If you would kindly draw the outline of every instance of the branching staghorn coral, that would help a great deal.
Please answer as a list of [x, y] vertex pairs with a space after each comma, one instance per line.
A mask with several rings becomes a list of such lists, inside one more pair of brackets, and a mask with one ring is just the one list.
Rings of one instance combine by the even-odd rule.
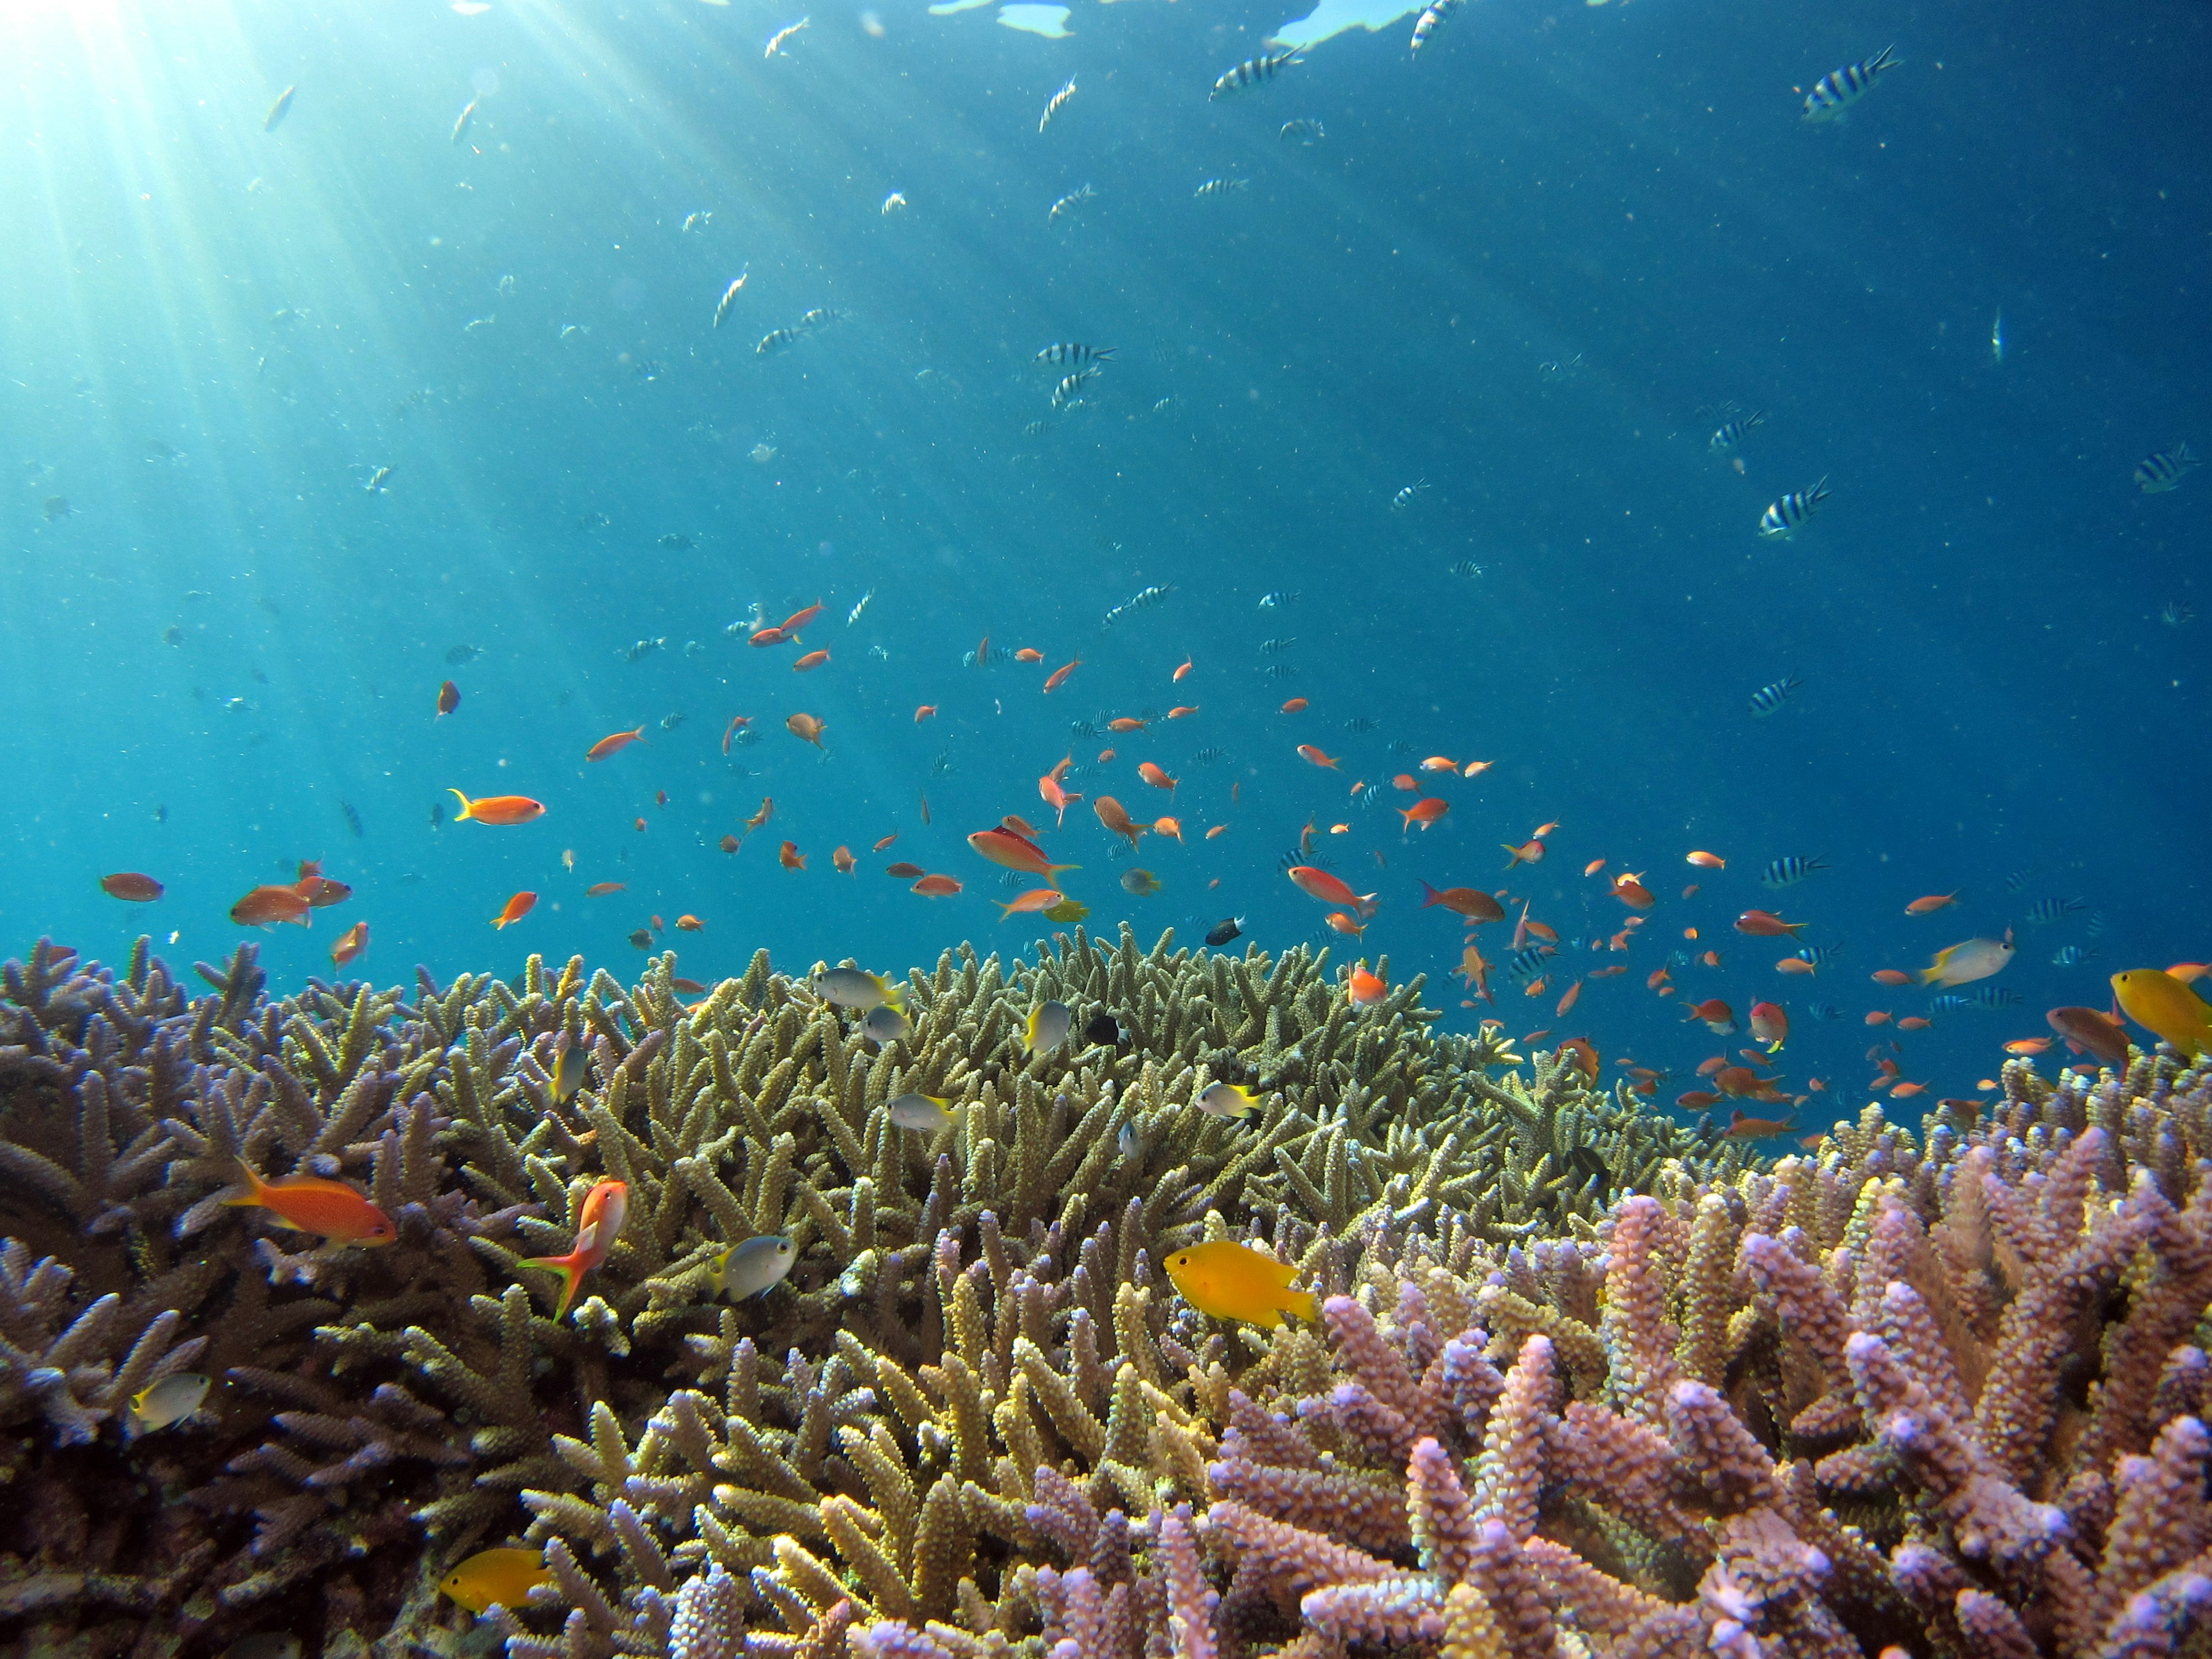
[[[1229, 1374], [1253, 1346], [1177, 1310], [1157, 1264], [1182, 1242], [1262, 1229], [1322, 1284], [1348, 1286], [1370, 1238], [1433, 1225], [1462, 1249], [1598, 1200], [1636, 1161], [1575, 1185], [1470, 1082], [1498, 1061], [1493, 1043], [1431, 1034], [1415, 981], [1376, 1010], [1353, 1011], [1316, 957], [1139, 952], [1127, 932], [1112, 951], [1077, 933], [1024, 965], [955, 952], [908, 979], [915, 1033], [884, 1048], [764, 958], [686, 1006], [666, 957], [630, 990], [577, 963], [398, 991], [321, 983], [271, 1002], [251, 947], [200, 973], [210, 994], [190, 1000], [142, 945], [119, 975], [45, 945], [8, 969], [0, 1012], [1, 1409], [27, 1432], [0, 1456], [32, 1503], [0, 1529], [0, 1621], [36, 1643], [78, 1640], [77, 1606], [166, 1609], [106, 1651], [214, 1650], [305, 1584], [316, 1586], [323, 1632], [428, 1627], [435, 1572], [475, 1546], [532, 1533], [568, 1563], [517, 1638], [599, 1652], [663, 1639], [682, 1583], [711, 1561], [799, 1644], [836, 1648], [853, 1618], [931, 1610], [1002, 1635], [1036, 1618], [1037, 1471], [1062, 1467], [1108, 1528], [1144, 1532], [1156, 1504], [1202, 1504]], [[232, 1206], [242, 1161], [270, 1178], [296, 1172], [354, 1181], [397, 1223], [389, 1249], [336, 1249]], [[567, 1319], [520, 1259], [568, 1249], [584, 1193], [607, 1176], [630, 1184], [629, 1224]], [[1560, 1074], [1527, 1091], [1509, 1074], [1481, 1080], [1544, 1119], [1594, 1122], [1641, 1160], [1695, 1143]], [[727, 1244], [777, 1231], [799, 1247], [791, 1279], [759, 1303], [714, 1304], [707, 1263]], [[126, 1445], [117, 1420], [137, 1387], [191, 1366], [216, 1380], [202, 1413]], [[1125, 1040], [1024, 1054], [1021, 1020], [1045, 996], [1115, 1013]], [[885, 1103], [909, 1088], [954, 1097], [960, 1121], [934, 1137], [892, 1127]], [[1209, 1079], [1233, 1076], [1263, 1091], [1268, 1107], [1250, 1127], [1220, 1121], [1193, 1104]], [[592, 1056], [582, 1091], [557, 1100], [550, 1076], [564, 1042]], [[52, 1515], [108, 1492], [100, 1537]], [[134, 1499], [149, 1477], [183, 1502], [155, 1512]]]

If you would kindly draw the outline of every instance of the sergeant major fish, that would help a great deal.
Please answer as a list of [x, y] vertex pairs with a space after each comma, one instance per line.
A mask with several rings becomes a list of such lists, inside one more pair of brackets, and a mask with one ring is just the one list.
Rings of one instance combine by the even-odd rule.
[[1753, 717], [1765, 717], [1777, 712], [1803, 683], [1802, 679], [1793, 675], [1785, 675], [1783, 678], [1757, 689], [1749, 700], [1748, 709]]
[[1832, 492], [1828, 489], [1826, 475], [1809, 489], [1786, 493], [1766, 507], [1758, 525], [1758, 535], [1765, 539], [1787, 538], [1805, 524]]
[[1416, 57], [1427, 42], [1464, 0], [1431, 0], [1417, 18], [1411, 39], [1410, 50]]
[[798, 21], [778, 31], [767, 41], [763, 55], [764, 58], [771, 58], [779, 54], [787, 40], [809, 27], [810, 17], [803, 16]]
[[1051, 97], [1041, 117], [1038, 130], [1041, 134], [1045, 131], [1054, 118], [1075, 94], [1077, 81], [1072, 76], [1069, 81]]
[[1717, 454], [1733, 453], [1751, 430], [1765, 422], [1765, 412], [1754, 410], [1749, 414], [1725, 422], [1714, 431], [1709, 439], [1709, 450]]
[[1228, 177], [1217, 177], [1203, 182], [1194, 192], [1194, 198], [1213, 197], [1249, 189], [1249, 180]]
[[1074, 210], [1085, 203], [1096, 198], [1097, 192], [1091, 184], [1086, 183], [1079, 189], [1055, 200], [1048, 210], [1048, 222], [1056, 222], [1065, 213], [1072, 214]]
[[744, 286], [750, 271], [741, 271], [739, 276], [731, 282], [720, 297], [714, 312], [712, 326], [716, 329], [720, 328], [729, 313], [737, 295]]
[[1295, 48], [1274, 54], [1255, 57], [1237, 64], [1218, 77], [1209, 95], [1210, 100], [1217, 100], [1273, 78], [1282, 69], [1303, 61], [1300, 51]]
[[2158, 452], [2144, 459], [2135, 470], [2133, 479], [2143, 494], [2163, 493], [2175, 489], [2186, 475], [2201, 465], [2185, 442], [2178, 442], [2169, 450]]
[[1803, 118], [1807, 122], [1820, 123], [1840, 118], [1848, 108], [1871, 90], [1879, 74], [1895, 65], [1893, 45], [1863, 60], [1834, 70], [1821, 77], [1804, 100]]

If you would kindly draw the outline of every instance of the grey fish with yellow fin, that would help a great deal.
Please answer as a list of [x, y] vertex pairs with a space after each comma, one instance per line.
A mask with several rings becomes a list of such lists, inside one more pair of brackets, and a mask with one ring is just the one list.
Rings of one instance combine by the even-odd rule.
[[902, 988], [887, 979], [857, 969], [822, 967], [812, 975], [811, 984], [816, 994], [836, 1005], [864, 1012], [887, 1006], [898, 1009], [903, 1006]]
[[129, 1403], [130, 1425], [134, 1437], [163, 1429], [190, 1417], [198, 1412], [213, 1384], [210, 1377], [198, 1373], [178, 1372], [163, 1378], [132, 1396]]
[[1038, 1005], [1030, 1014], [1025, 1024], [1024, 1041], [1025, 1051], [1031, 1055], [1051, 1051], [1066, 1040], [1073, 1026], [1073, 1013], [1066, 1005], [1056, 1000], [1048, 1000]]
[[729, 1248], [710, 1259], [708, 1270], [708, 1282], [715, 1297], [726, 1294], [734, 1301], [764, 1293], [786, 1279], [797, 1258], [792, 1239], [781, 1235], [762, 1235]]
[[891, 1123], [901, 1129], [932, 1133], [952, 1127], [955, 1122], [954, 1104], [948, 1097], [933, 1097], [918, 1092], [908, 1092], [892, 1098], [885, 1109]]

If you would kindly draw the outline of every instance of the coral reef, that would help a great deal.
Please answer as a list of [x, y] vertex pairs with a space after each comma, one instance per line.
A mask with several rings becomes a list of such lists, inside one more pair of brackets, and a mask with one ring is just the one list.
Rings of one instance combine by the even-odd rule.
[[[1157, 1502], [1206, 1498], [1206, 1410], [1252, 1350], [1178, 1309], [1154, 1265], [1181, 1242], [1261, 1232], [1328, 1284], [1346, 1284], [1351, 1242], [1425, 1218], [1473, 1240], [1598, 1224], [1607, 1196], [1706, 1147], [1544, 1054], [1524, 1085], [1495, 1042], [1431, 1034], [1415, 980], [1376, 1009], [1352, 1010], [1318, 956], [1139, 951], [1125, 928], [1116, 948], [1063, 937], [1027, 964], [953, 953], [908, 979], [915, 1030], [885, 1046], [764, 959], [686, 1006], [665, 957], [631, 990], [580, 963], [398, 991], [326, 983], [272, 1002], [248, 946], [191, 999], [143, 945], [116, 974], [46, 944], [6, 970], [0, 1036], [0, 1407], [18, 1434], [0, 1463], [19, 1500], [0, 1534], [0, 1630], [58, 1652], [213, 1651], [276, 1606], [309, 1641], [430, 1629], [440, 1570], [483, 1541], [550, 1539], [556, 1608], [567, 1650], [604, 1652], [673, 1624], [676, 1588], [708, 1560], [801, 1624], [848, 1582], [857, 1616], [931, 1615], [1016, 1593], [1001, 1582], [1037, 1549], [1036, 1471], [1062, 1462], [1141, 1529]], [[337, 1249], [233, 1206], [243, 1163], [263, 1173], [351, 1179], [395, 1222], [392, 1248]], [[629, 1185], [629, 1222], [568, 1316], [556, 1320], [553, 1283], [517, 1264], [568, 1248], [584, 1194], [607, 1176]], [[739, 1307], [713, 1297], [708, 1265], [728, 1245], [765, 1233], [790, 1237], [798, 1262], [785, 1286]], [[1022, 1019], [1045, 996], [1115, 1014], [1122, 1040], [1024, 1054]], [[202, 1413], [137, 1437], [126, 1407], [139, 1389], [185, 1369], [216, 1380]], [[959, 1103], [957, 1126], [932, 1137], [895, 1127], [886, 1102], [917, 1088]], [[1214, 1119], [1192, 1103], [1218, 1078], [1246, 1082], [1270, 1103], [1249, 1127]], [[564, 1045], [588, 1050], [583, 1088], [564, 1100], [553, 1076]]]
[[[2124, 1071], [2045, 1079], [2018, 1062], [1978, 1116], [1948, 1103], [1913, 1132], [1869, 1109], [1810, 1155], [1763, 1167], [1590, 1086], [1578, 1058], [1433, 1032], [1418, 980], [1354, 1010], [1317, 956], [1139, 951], [1126, 929], [1112, 948], [1078, 933], [1012, 964], [958, 951], [905, 981], [913, 1031], [885, 1044], [763, 957], [687, 1004], [665, 956], [629, 990], [579, 963], [401, 992], [322, 984], [274, 1002], [247, 948], [190, 999], [143, 947], [114, 975], [46, 945], [6, 969], [0, 1026], [0, 1464], [15, 1500], [0, 1526], [0, 1638], [29, 1653], [195, 1656], [280, 1626], [323, 1655], [506, 1652], [510, 1659], [995, 1659], [1432, 1653], [1458, 1659], [1841, 1659], [1894, 1649], [1949, 1659], [2147, 1659], [2200, 1646], [2212, 1600], [2204, 1320], [2212, 1301], [2212, 1068], [2140, 1053]], [[1319, 1327], [1217, 1322], [1177, 1297], [1159, 1264], [1201, 1239], [1268, 1249], [1322, 1297]], [[355, 1181], [395, 1224], [388, 1247], [333, 1248], [233, 1206], [240, 1165]], [[477, 1548], [538, 1545], [551, 1582], [477, 1621], [438, 1595], [439, 1579]], [[585, 1194], [610, 1178], [628, 1187], [628, 1221], [560, 1317], [556, 1282], [520, 1264], [574, 1245]], [[738, 1304], [713, 1292], [720, 1252], [764, 1234], [793, 1244], [789, 1278]], [[1025, 1051], [1024, 1017], [1042, 998], [1114, 1015], [1121, 1040]], [[141, 1433], [130, 1401], [180, 1370], [216, 1379], [194, 1417]], [[1225, 1078], [1267, 1102], [1246, 1125], [1200, 1111], [1198, 1095]], [[888, 1103], [912, 1090], [955, 1103], [949, 1127], [902, 1130]]]

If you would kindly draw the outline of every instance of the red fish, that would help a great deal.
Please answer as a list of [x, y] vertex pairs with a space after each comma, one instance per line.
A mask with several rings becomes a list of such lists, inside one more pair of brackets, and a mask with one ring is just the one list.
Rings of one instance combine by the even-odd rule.
[[442, 683], [436, 699], [436, 715], [433, 718], [441, 718], [455, 711], [459, 705], [460, 696], [456, 684], [449, 679]]
[[1946, 895], [1933, 895], [1919, 897], [1905, 906], [1905, 914], [1916, 916], [1930, 914], [1953, 904], [1960, 896], [1957, 891]]
[[767, 627], [754, 631], [749, 637], [749, 644], [756, 648], [775, 646], [784, 642], [787, 637], [784, 631], [779, 627]]
[[887, 875], [898, 878], [910, 880], [920, 878], [926, 873], [922, 866], [905, 861], [900, 861], [887, 866], [885, 872]]
[[1772, 1002], [1761, 1001], [1753, 1005], [1748, 1014], [1750, 1030], [1755, 1039], [1768, 1045], [1769, 1054], [1779, 1050], [1788, 1040], [1790, 1024], [1785, 1011]]
[[1541, 838], [1535, 838], [1519, 847], [1510, 844], [1501, 844], [1502, 849], [1508, 851], [1510, 855], [1508, 870], [1524, 863], [1540, 862], [1545, 854], [1545, 845]]
[[266, 927], [289, 921], [305, 927], [311, 926], [311, 902], [293, 885], [265, 884], [256, 887], [231, 907], [230, 918], [237, 925]]
[[1908, 972], [1890, 969], [1883, 969], [1874, 971], [1870, 977], [1876, 982], [1889, 986], [1894, 986], [1911, 983], [1914, 976]]
[[1133, 850], [1138, 846], [1139, 841], [1148, 827], [1133, 820], [1120, 802], [1113, 796], [1101, 796], [1094, 803], [1094, 811], [1103, 825], [1111, 832], [1127, 837]]
[[1715, 997], [1685, 1010], [1685, 1021], [1698, 1021], [1705, 1024], [1710, 1030], [1721, 1035], [1732, 1034], [1737, 1028], [1732, 1009], [1725, 1000]]
[[780, 631], [787, 638], [793, 637], [822, 613], [823, 605], [818, 601], [793, 614], [780, 625]]
[[526, 916], [535, 906], [538, 894], [529, 891], [517, 891], [507, 902], [500, 915], [493, 920], [491, 925], [500, 929]]
[[504, 795], [471, 799], [457, 789], [447, 789], [461, 801], [461, 810], [455, 814], [455, 821], [474, 821], [494, 826], [506, 826], [528, 823], [544, 815], [545, 809], [543, 804], [523, 795]]
[[590, 885], [586, 890], [586, 896], [599, 896], [625, 890], [626, 884], [612, 882], [602, 882]]
[[934, 716], [939, 712], [936, 705], [922, 704], [916, 707], [913, 718], [915, 723], [918, 724], [927, 719]]
[[1584, 981], [1577, 980], [1571, 985], [1562, 997], [1555, 1010], [1555, 1017], [1563, 1018], [1577, 1003]]
[[264, 1180], [241, 1159], [239, 1166], [248, 1188], [245, 1194], [223, 1200], [228, 1206], [265, 1207], [293, 1230], [317, 1235], [337, 1243], [376, 1246], [394, 1242], [397, 1230], [389, 1217], [357, 1188], [340, 1181], [297, 1175], [270, 1182]]
[[1308, 699], [1302, 697], [1294, 697], [1287, 700], [1281, 705], [1279, 712], [1285, 714], [1294, 714], [1303, 711], [1310, 706]]
[[898, 839], [898, 831], [881, 838], [873, 844], [873, 851], [878, 853], [885, 849]]
[[2130, 1057], [2129, 1042], [2124, 1027], [2111, 1016], [2093, 1007], [2069, 1006], [2051, 1009], [2045, 1016], [2048, 1024], [2077, 1052], [2087, 1051], [2108, 1064], [2124, 1067]]
[[1789, 936], [1795, 939], [1808, 923], [1787, 923], [1775, 914], [1753, 908], [1742, 913], [1734, 924], [1737, 931], [1752, 936], [1770, 937]]
[[957, 895], [963, 890], [962, 884], [957, 879], [945, 874], [926, 874], [913, 884], [910, 890], [925, 896], [936, 897]]
[[1041, 662], [1044, 657], [1041, 651], [1032, 647], [1023, 647], [1016, 650], [1013, 654], [1016, 662], [1032, 663]]
[[1376, 895], [1357, 896], [1340, 878], [1316, 866], [1295, 866], [1286, 871], [1287, 877], [1303, 891], [1322, 902], [1345, 907], [1364, 917], [1373, 915]]
[[793, 714], [787, 718], [786, 724], [787, 730], [821, 750], [821, 735], [826, 728], [826, 723], [812, 714], [801, 712]]
[[626, 1219], [628, 1192], [626, 1183], [618, 1180], [603, 1180], [592, 1186], [582, 1204], [575, 1241], [569, 1252], [562, 1255], [523, 1259], [518, 1265], [557, 1273], [564, 1281], [555, 1318], [563, 1316], [574, 1300], [584, 1274], [600, 1266], [608, 1257]]
[[641, 741], [645, 729], [641, 726], [635, 730], [612, 733], [594, 743], [586, 752], [586, 762], [599, 762], [621, 751], [633, 743]]
[[152, 877], [137, 872], [119, 872], [102, 877], [98, 884], [112, 897], [134, 902], [153, 902], [161, 897], [165, 890], [163, 884]]
[[971, 834], [967, 839], [970, 848], [985, 859], [1012, 870], [1040, 877], [1049, 884], [1060, 870], [1080, 868], [1077, 864], [1053, 864], [1042, 849], [1031, 840], [1002, 825]]
[[1081, 663], [1081, 659], [1075, 659], [1053, 672], [1043, 684], [1042, 690], [1046, 695], [1059, 688]]
[[1723, 1133], [1729, 1138], [1747, 1139], [1765, 1139], [1788, 1133], [1795, 1127], [1789, 1119], [1765, 1119], [1749, 1117], [1737, 1110], [1732, 1112], [1729, 1124]]
[[1497, 899], [1487, 892], [1467, 886], [1439, 890], [1423, 880], [1421, 884], [1425, 896], [1422, 908], [1442, 906], [1476, 924], [1504, 921], [1505, 913]]
[[1612, 890], [1613, 896], [1637, 910], [1647, 909], [1654, 903], [1654, 896], [1642, 883], [1638, 875], [1624, 872], [1614, 877]]
[[1299, 756], [1316, 766], [1333, 769], [1338, 767], [1339, 763], [1337, 759], [1328, 757], [1323, 750], [1313, 744], [1299, 744], [1296, 751]]
[[831, 653], [826, 649], [818, 649], [806, 653], [795, 660], [792, 666], [794, 672], [808, 672], [831, 660]]
[[366, 951], [369, 942], [369, 927], [366, 921], [357, 921], [333, 943], [330, 954], [334, 970], [341, 969]]
[[1109, 721], [1109, 729], [1117, 733], [1147, 729], [1148, 722], [1143, 720], [1133, 717], [1117, 717]]
[[1425, 830], [1450, 811], [1449, 803], [1438, 798], [1423, 798], [1410, 807], [1398, 811], [1402, 822], [1401, 838], [1417, 825]]
[[1700, 868], [1723, 869], [1727, 866], [1725, 859], [1709, 852], [1693, 851], [1686, 855], [1686, 862]]
[[1346, 981], [1347, 1000], [1356, 1007], [1370, 1007], [1384, 1000], [1389, 990], [1387, 981], [1368, 970], [1364, 963], [1352, 967]]

